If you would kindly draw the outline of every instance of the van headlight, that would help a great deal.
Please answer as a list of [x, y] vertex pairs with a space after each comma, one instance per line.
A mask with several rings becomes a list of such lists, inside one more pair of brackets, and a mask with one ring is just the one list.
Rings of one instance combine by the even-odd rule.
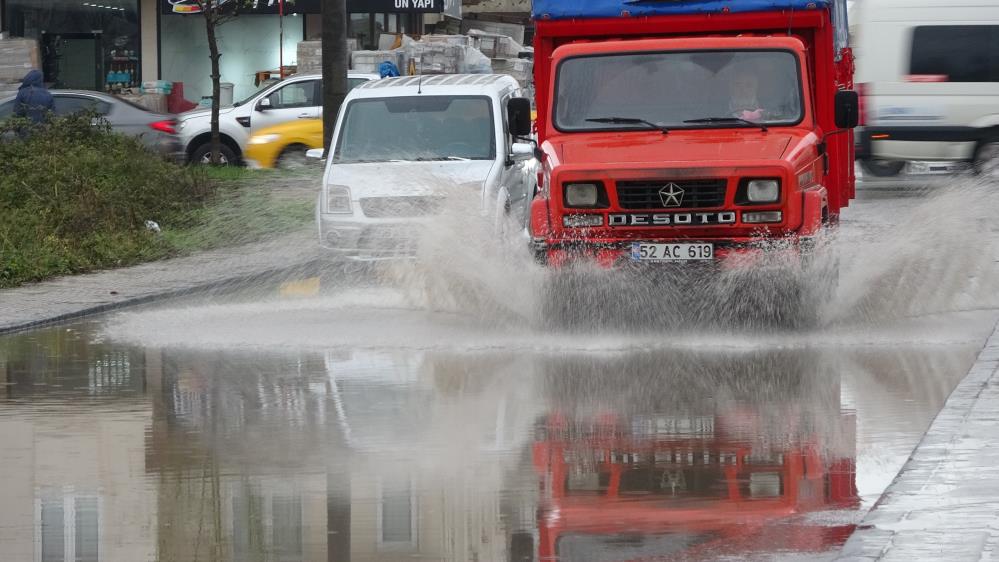
[[773, 179], [762, 179], [760, 180], [749, 180], [746, 187], [746, 197], [749, 203], [774, 203], [780, 200], [780, 181]]
[[327, 186], [326, 195], [326, 212], [333, 214], [352, 214], [352, 209], [351, 194], [349, 188], [345, 186], [335, 185]]
[[601, 183], [593, 182], [588, 182], [586, 183], [569, 183], [564, 185], [564, 200], [567, 207], [574, 208], [586, 208], [603, 207], [607, 206], [606, 201], [606, 194]]

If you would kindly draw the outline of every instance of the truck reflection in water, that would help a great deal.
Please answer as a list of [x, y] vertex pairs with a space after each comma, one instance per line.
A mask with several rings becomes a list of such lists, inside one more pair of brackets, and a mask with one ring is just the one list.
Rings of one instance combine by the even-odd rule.
[[813, 352], [649, 355], [643, 359], [599, 360], [552, 364], [548, 379], [552, 410], [538, 425], [532, 454], [543, 496], [538, 516], [538, 559], [601, 562], [666, 557], [693, 559], [775, 554], [777, 550], [802, 553], [830, 551], [845, 541], [854, 527], [837, 523], [828, 526], [809, 514], [856, 507], [859, 503], [855, 481], [855, 420], [852, 412], [841, 412], [838, 372], [818, 372], [818, 354]]

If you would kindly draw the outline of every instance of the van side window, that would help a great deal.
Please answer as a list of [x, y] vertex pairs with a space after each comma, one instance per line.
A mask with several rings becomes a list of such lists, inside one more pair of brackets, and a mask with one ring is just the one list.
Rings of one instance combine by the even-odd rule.
[[999, 82], [999, 26], [989, 25], [949, 25], [945, 26], [921, 26], [914, 28], [909, 74], [930, 82]]

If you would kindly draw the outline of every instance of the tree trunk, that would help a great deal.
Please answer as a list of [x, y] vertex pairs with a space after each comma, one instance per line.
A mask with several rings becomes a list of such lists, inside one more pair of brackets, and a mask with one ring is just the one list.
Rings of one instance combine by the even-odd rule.
[[322, 5], [322, 52], [324, 147], [328, 158], [332, 156], [330, 152], [330, 145], [338, 114], [348, 91], [347, 73], [348, 69], [347, 52], [347, 17], [346, 0], [323, 0]]
[[216, 165], [220, 164], [220, 149], [221, 143], [219, 129], [220, 97], [220, 55], [216, 34], [217, 14], [216, 0], [207, 0], [203, 10], [206, 20], [206, 27], [208, 43], [210, 51], [212, 88], [211, 127], [211, 164]]

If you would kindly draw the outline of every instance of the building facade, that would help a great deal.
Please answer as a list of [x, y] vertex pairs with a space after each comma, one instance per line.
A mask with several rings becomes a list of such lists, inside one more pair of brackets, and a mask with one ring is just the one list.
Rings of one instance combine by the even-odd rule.
[[[117, 84], [135, 87], [146, 81], [162, 80], [183, 84], [185, 97], [196, 102], [210, 93], [210, 65], [204, 19], [197, 12], [197, 0], [20, 0], [0, 0], [0, 30], [5, 36], [31, 38], [38, 42], [41, 64], [47, 83], [56, 88], [106, 90]], [[321, 0], [275, 0], [257, 0], [243, 9], [239, 17], [218, 27], [223, 82], [233, 83], [235, 101], [251, 95], [257, 88], [262, 73], [297, 64], [297, 44], [304, 39], [318, 39], [321, 34]], [[348, 0], [349, 23], [348, 33], [362, 50], [377, 48], [380, 33], [419, 34], [446, 17], [461, 17], [461, 0]]]

